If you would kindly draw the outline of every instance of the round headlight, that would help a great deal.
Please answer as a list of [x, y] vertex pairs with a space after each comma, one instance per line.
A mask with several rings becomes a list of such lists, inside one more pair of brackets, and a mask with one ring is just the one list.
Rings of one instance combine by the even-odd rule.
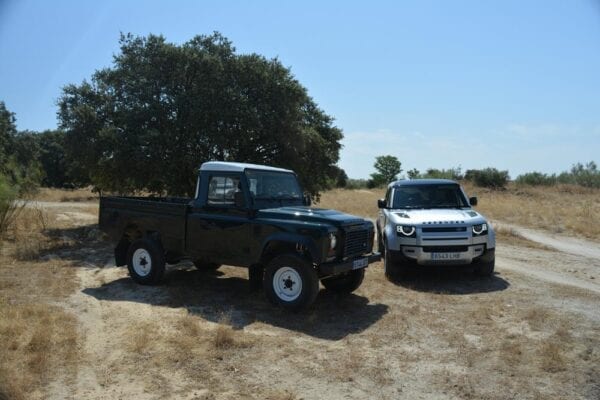
[[337, 244], [337, 238], [335, 234], [334, 233], [330, 233], [329, 237], [330, 239], [330, 248], [331, 250], [335, 249], [335, 248]]
[[406, 236], [410, 236], [414, 235], [416, 228], [413, 226], [400, 225], [398, 226], [397, 227], [397, 232], [402, 234]]
[[472, 228], [473, 232], [475, 235], [479, 235], [486, 231], [487, 231], [487, 224], [477, 224], [479, 225], [474, 225]]

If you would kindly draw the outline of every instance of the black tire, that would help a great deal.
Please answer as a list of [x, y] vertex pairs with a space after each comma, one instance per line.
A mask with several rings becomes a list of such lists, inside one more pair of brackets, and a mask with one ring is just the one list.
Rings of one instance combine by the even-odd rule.
[[380, 233], [378, 231], [378, 252], [383, 253], [384, 249], [384, 245], [382, 237]]
[[196, 268], [201, 271], [215, 271], [219, 269], [221, 265], [221, 264], [206, 262], [201, 261], [203, 260], [196, 260], [193, 262]]
[[134, 241], [129, 247], [127, 254], [127, 264], [130, 277], [139, 284], [148, 285], [158, 284], [163, 278], [165, 270], [165, 254], [160, 244], [149, 238], [142, 238]]
[[365, 268], [350, 271], [345, 274], [331, 277], [321, 280], [321, 282], [326, 289], [338, 293], [343, 294], [347, 294], [351, 293], [358, 288], [362, 283], [364, 278], [365, 272]]
[[288, 310], [296, 312], [308, 308], [316, 299], [319, 289], [319, 280], [316, 272], [311, 263], [306, 259], [295, 254], [286, 254], [277, 256], [270, 261], [265, 269], [263, 279], [263, 288], [268, 299], [272, 304], [280, 306]]
[[386, 248], [384, 248], [383, 257], [384, 273], [389, 282], [398, 282], [406, 276], [406, 272], [407, 268], [401, 261], [394, 259], [391, 255], [390, 251]]
[[477, 275], [484, 277], [489, 277], [493, 275], [494, 274], [495, 266], [495, 258], [490, 261], [484, 262], [480, 262], [476, 264], [474, 271]]

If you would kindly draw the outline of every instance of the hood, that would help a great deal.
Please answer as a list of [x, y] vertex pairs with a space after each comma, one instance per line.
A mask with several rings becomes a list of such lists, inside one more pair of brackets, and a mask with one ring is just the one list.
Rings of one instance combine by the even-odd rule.
[[399, 209], [391, 212], [391, 217], [397, 224], [409, 224], [413, 225], [420, 224], [476, 224], [486, 222], [484, 217], [480, 214], [473, 210], [465, 209], [419, 209], [407, 210]]
[[257, 216], [260, 218], [265, 218], [285, 220], [295, 220], [299, 222], [303, 222], [324, 223], [336, 226], [342, 226], [360, 224], [365, 222], [365, 220], [359, 217], [334, 210], [308, 207], [298, 206], [292, 206], [288, 207], [283, 207], [268, 209], [264, 209], [259, 211]]

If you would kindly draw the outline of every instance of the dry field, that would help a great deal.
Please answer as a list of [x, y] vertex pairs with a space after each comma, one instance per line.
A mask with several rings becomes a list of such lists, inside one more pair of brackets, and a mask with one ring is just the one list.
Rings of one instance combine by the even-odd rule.
[[[461, 270], [422, 270], [400, 285], [385, 281], [380, 262], [368, 268], [363, 286], [353, 295], [337, 296], [321, 291], [312, 310], [295, 316], [269, 306], [261, 293], [249, 292], [245, 270], [227, 266], [214, 273], [201, 272], [184, 263], [169, 268], [164, 285], [146, 288], [133, 283], [123, 268], [113, 267], [112, 244], [105, 241], [95, 227], [97, 208], [91, 203], [60, 203], [60, 197], [48, 198], [23, 214], [18, 226], [1, 245], [0, 266], [0, 399], [166, 399], [425, 399], [600, 399], [600, 257], [563, 252], [530, 240], [524, 247], [517, 230], [511, 229], [509, 223], [546, 229], [539, 234], [561, 238], [563, 234], [590, 238], [597, 247], [599, 236], [578, 223], [580, 217], [598, 221], [598, 194], [560, 192], [536, 195], [534, 189], [497, 193], [478, 190], [481, 211], [507, 226], [499, 237], [497, 273], [493, 278], [481, 280]], [[334, 191], [324, 193], [320, 205], [374, 218], [380, 191]], [[545, 222], [531, 223], [539, 217]]]

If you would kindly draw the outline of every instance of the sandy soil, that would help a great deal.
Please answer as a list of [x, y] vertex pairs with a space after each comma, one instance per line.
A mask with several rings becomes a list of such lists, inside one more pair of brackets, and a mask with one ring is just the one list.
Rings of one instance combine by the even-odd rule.
[[[262, 294], [248, 291], [245, 270], [226, 266], [215, 273], [202, 273], [187, 263], [169, 267], [164, 285], [144, 288], [130, 281], [126, 269], [114, 267], [111, 244], [100, 239], [85, 208], [63, 203], [40, 203], [94, 232], [70, 248], [63, 249], [52, 256], [74, 261], [81, 286], [62, 307], [78, 317], [82, 339], [80, 368], [75, 383], [53, 385], [47, 398], [100, 399], [163, 399], [365, 399], [543, 398], [600, 399], [600, 257], [597, 244], [556, 236], [530, 230], [521, 230], [529, 238], [557, 248], [553, 251], [498, 245], [496, 276], [481, 280], [462, 270], [423, 270], [398, 285], [385, 281], [381, 263], [369, 267], [364, 284], [353, 296], [337, 297], [322, 290], [313, 308], [305, 314], [289, 315], [268, 305]], [[223, 334], [230, 338], [229, 346], [218, 345]]]

